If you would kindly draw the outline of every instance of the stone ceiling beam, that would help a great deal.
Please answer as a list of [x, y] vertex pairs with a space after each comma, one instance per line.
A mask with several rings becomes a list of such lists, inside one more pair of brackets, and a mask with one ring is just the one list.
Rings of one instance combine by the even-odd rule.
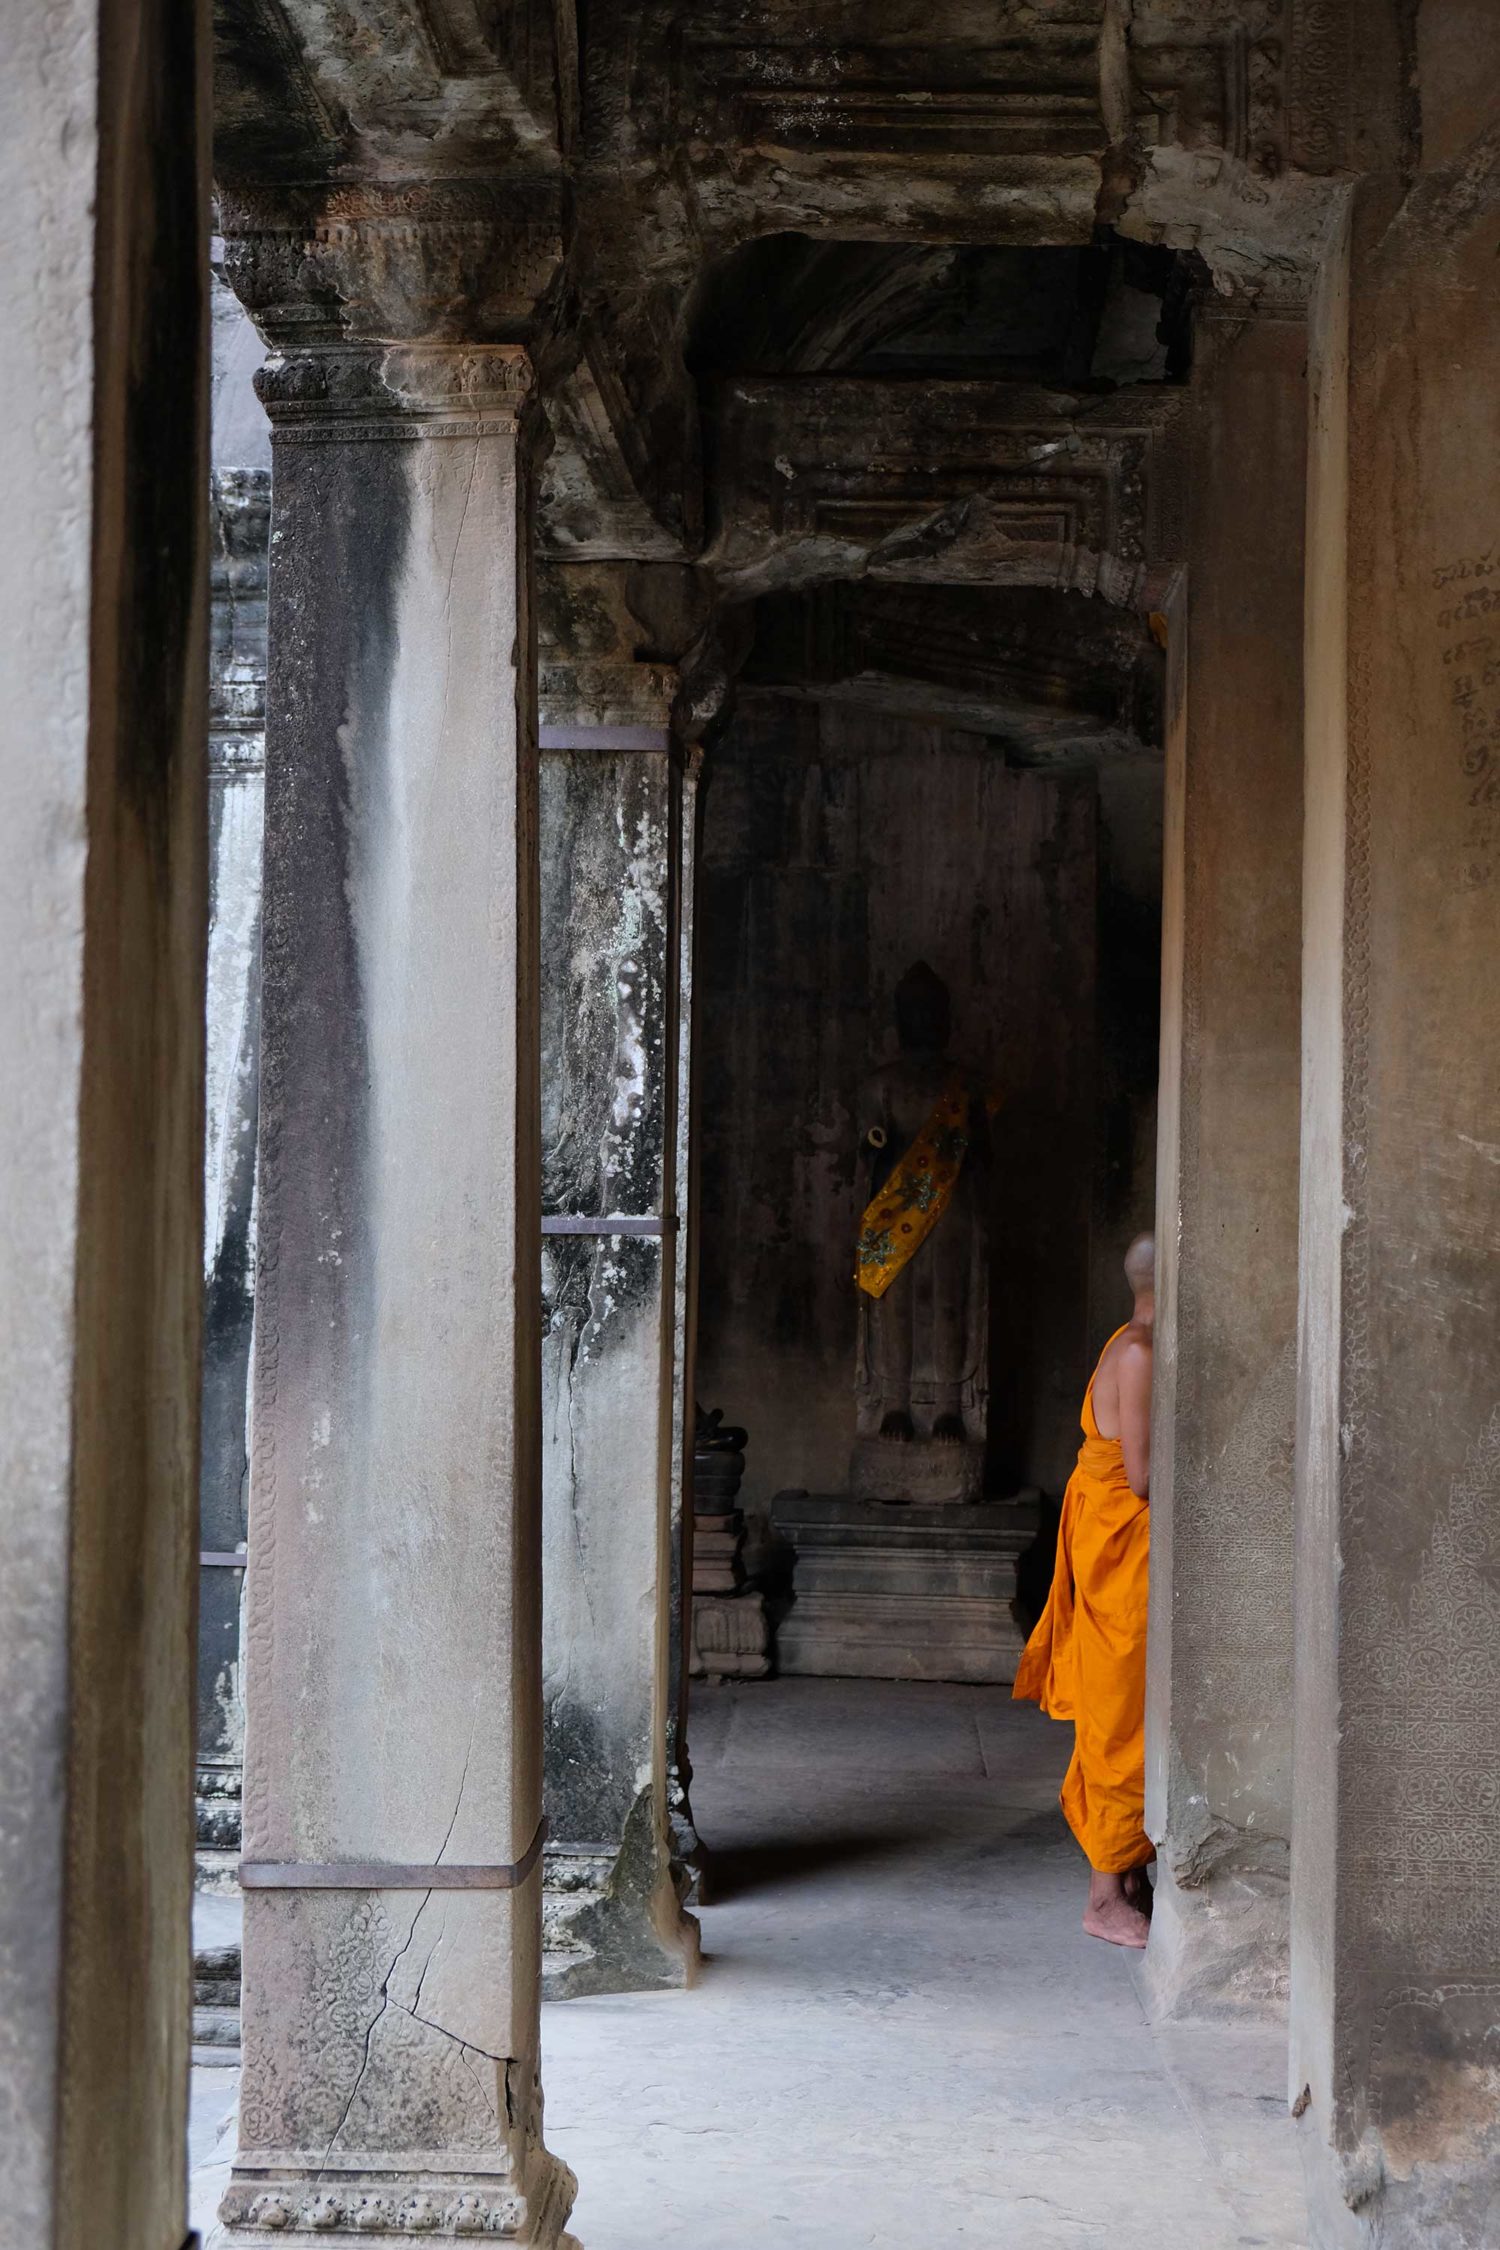
[[312, 0], [215, 0], [215, 163], [219, 178], [307, 177], [308, 172], [473, 175], [557, 167], [572, 136], [576, 79], [570, 11], [553, 0], [352, 0], [349, 6], [329, 7]]
[[891, 710], [927, 711], [1002, 738], [1012, 762], [1030, 764], [1078, 763], [1079, 759], [1160, 752], [1162, 660], [1146, 623], [1100, 603], [1028, 589], [936, 588], [929, 590], [866, 583], [822, 585], [759, 603], [755, 642], [742, 674], [748, 687], [778, 686], [814, 695], [833, 693]]

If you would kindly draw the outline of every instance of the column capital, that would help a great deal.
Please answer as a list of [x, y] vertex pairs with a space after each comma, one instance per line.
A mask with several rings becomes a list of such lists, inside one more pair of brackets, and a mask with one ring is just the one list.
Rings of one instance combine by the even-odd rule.
[[533, 371], [528, 353], [519, 344], [423, 343], [318, 344], [276, 352], [256, 374], [256, 388], [279, 439], [326, 439], [340, 434], [396, 437], [503, 434], [517, 429], [533, 393]]
[[557, 273], [564, 249], [560, 182], [547, 179], [406, 181], [226, 188], [219, 195], [225, 277], [274, 349], [288, 356], [303, 348], [358, 343], [517, 344], [532, 332], [539, 302]]
[[[598, 747], [669, 747], [679, 676], [674, 666], [647, 662], [562, 659], [544, 651], [538, 673], [539, 717], [544, 747], [587, 746], [596, 739]], [[569, 736], [569, 743], [548, 742], [548, 735]]]

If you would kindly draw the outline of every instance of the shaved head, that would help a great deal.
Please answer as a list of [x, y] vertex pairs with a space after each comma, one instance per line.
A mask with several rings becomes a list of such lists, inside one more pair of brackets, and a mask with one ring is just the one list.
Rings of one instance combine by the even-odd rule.
[[1154, 1236], [1150, 1233], [1142, 1233], [1134, 1238], [1127, 1251], [1124, 1261], [1124, 1271], [1131, 1290], [1137, 1296], [1154, 1289], [1155, 1273]]

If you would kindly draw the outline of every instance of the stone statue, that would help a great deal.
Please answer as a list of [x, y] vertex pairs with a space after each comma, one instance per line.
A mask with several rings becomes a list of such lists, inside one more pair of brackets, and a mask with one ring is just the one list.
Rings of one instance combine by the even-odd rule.
[[854, 1491], [867, 1497], [945, 1500], [977, 1498], [982, 1488], [988, 1385], [988, 1252], [985, 1208], [989, 1184], [988, 1120], [991, 1104], [972, 1070], [948, 1054], [951, 1031], [949, 989], [925, 962], [917, 962], [903, 975], [895, 995], [899, 1054], [874, 1073], [861, 1090], [858, 1116], [864, 1201], [855, 1274], [860, 1296]]

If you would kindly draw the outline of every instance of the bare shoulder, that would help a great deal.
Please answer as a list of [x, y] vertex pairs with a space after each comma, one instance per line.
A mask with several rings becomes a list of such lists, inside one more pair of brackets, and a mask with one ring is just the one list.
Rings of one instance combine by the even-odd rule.
[[1133, 1373], [1150, 1368], [1154, 1338], [1151, 1328], [1145, 1324], [1131, 1321], [1110, 1341], [1100, 1361], [1100, 1372], [1117, 1379], [1128, 1370]]

